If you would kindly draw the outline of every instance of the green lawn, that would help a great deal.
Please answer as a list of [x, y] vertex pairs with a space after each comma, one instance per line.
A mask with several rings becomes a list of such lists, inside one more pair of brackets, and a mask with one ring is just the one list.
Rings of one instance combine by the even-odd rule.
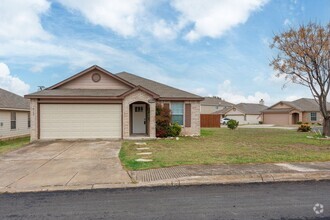
[[219, 129], [202, 129], [202, 133], [201, 137], [180, 137], [180, 140], [170, 140], [166, 139], [158, 140], [146, 141], [153, 155], [145, 157], [153, 159], [153, 162], [137, 162], [134, 160], [142, 156], [136, 156], [137, 151], [135, 141], [125, 141], [120, 152], [120, 158], [123, 164], [127, 169], [136, 170], [192, 164], [224, 164], [262, 163], [281, 162], [296, 162], [319, 161], [330, 161], [330, 141], [326, 140], [308, 139], [306, 135], [314, 135], [307, 133], [300, 133], [292, 130], [272, 129], [262, 129], [240, 128], [233, 131], [225, 128]]
[[0, 139], [0, 154], [2, 154], [19, 148], [23, 146], [24, 146], [29, 143], [30, 139], [30, 137], [21, 137], [23, 138], [18, 138], [9, 140], [1, 141]]

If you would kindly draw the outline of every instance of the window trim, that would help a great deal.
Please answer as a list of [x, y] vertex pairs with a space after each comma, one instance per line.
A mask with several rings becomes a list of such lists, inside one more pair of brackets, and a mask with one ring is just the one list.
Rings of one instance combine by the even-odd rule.
[[[181, 102], [180, 101], [176, 102], [171, 102], [170, 107], [171, 112], [171, 116], [176, 115], [180, 116], [181, 114], [180, 115], [176, 114], [173, 114], [172, 108], [172, 104], [177, 103], [181, 103], [182, 105], [182, 124], [177, 123], [181, 126], [184, 127], [185, 127], [185, 112], [184, 110], [185, 106], [185, 102]], [[173, 117], [171, 120], [171, 123], [175, 123], [173, 121]]]
[[15, 111], [11, 111], [10, 116], [10, 126], [11, 130], [16, 130], [17, 128], [17, 115]]
[[[317, 112], [310, 112], [310, 120], [312, 121], [317, 121]], [[315, 115], [316, 116], [313, 115], [314, 113]], [[314, 119], [315, 117], [315, 120]]]

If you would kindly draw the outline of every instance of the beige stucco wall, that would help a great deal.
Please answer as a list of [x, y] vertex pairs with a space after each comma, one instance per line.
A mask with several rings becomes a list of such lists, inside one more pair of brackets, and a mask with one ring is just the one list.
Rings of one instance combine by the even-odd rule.
[[24, 111], [12, 111], [16, 112], [16, 129], [11, 130], [11, 111], [1, 110], [0, 111], [0, 139], [7, 138], [17, 137], [22, 136], [29, 135], [30, 132], [30, 128], [28, 128], [28, 112]]
[[123, 101], [123, 125], [122, 130], [123, 128], [123, 138], [126, 139], [130, 137], [130, 129], [131, 131], [130, 124], [129, 107], [132, 103], [141, 101], [142, 102], [149, 104], [150, 111], [149, 128], [149, 137], [151, 138], [155, 138], [156, 136], [155, 118], [156, 112], [156, 102], [149, 103], [151, 102], [148, 102], [154, 99], [148, 94], [142, 91], [139, 90], [125, 97]]

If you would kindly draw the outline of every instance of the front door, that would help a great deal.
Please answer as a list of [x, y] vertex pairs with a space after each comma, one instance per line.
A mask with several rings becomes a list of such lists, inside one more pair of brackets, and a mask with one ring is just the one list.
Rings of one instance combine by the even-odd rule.
[[134, 104], [132, 105], [133, 119], [133, 134], [146, 134], [146, 105], [144, 104]]

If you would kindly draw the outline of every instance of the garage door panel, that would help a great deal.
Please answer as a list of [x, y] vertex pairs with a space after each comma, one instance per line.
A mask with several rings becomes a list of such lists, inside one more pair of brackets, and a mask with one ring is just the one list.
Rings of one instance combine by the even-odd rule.
[[289, 125], [289, 118], [288, 114], [278, 114], [272, 113], [274, 114], [264, 114], [264, 116], [263, 120], [264, 124], [268, 124], [283, 125]]
[[40, 139], [72, 138], [121, 138], [121, 104], [40, 104]]

